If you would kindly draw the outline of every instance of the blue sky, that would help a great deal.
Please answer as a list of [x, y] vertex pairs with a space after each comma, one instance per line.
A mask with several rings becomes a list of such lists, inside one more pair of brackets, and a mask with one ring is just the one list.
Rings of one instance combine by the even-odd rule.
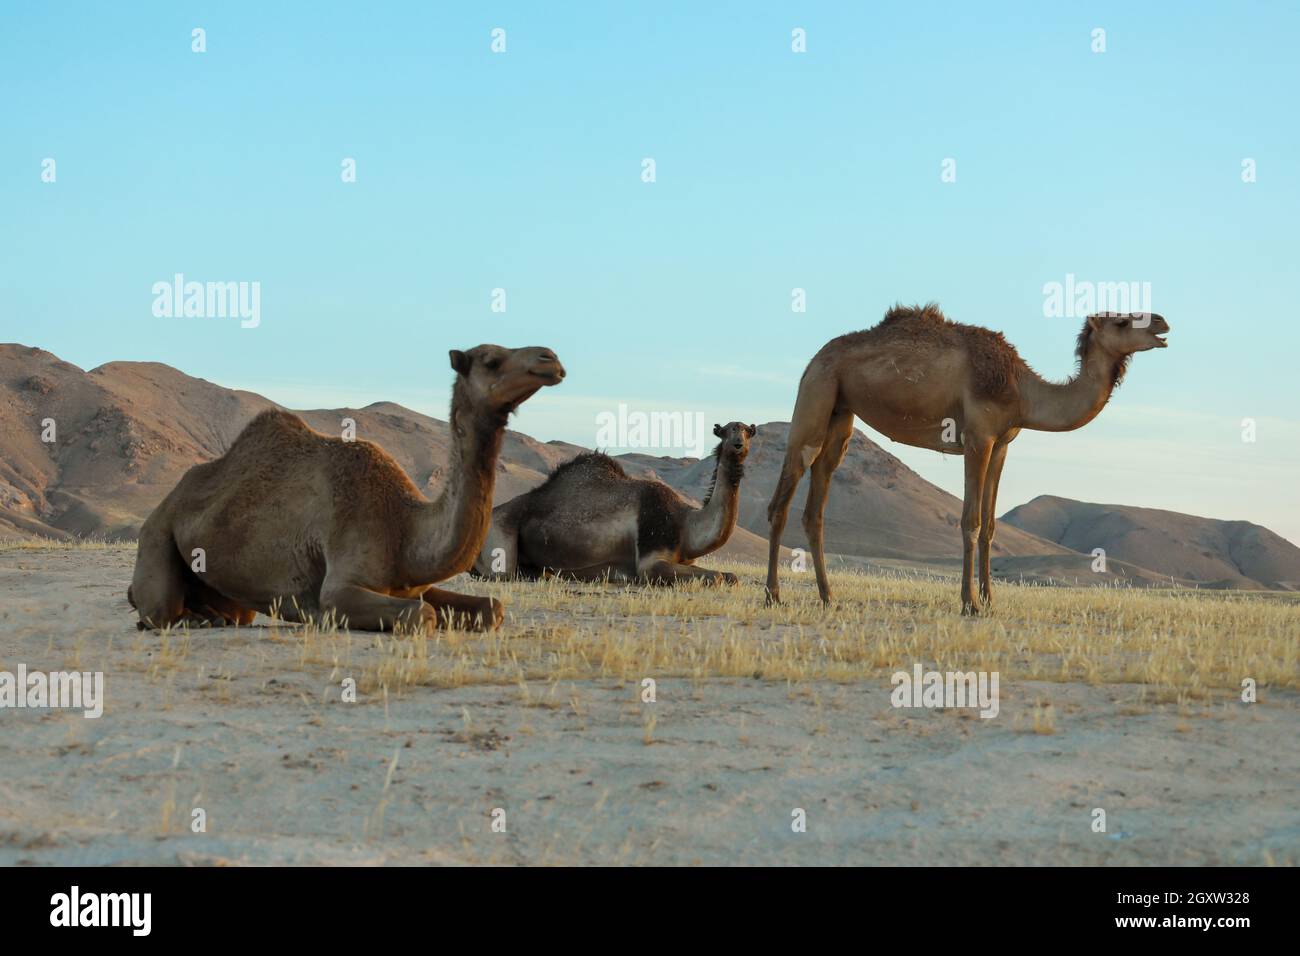
[[[0, 26], [0, 339], [41, 346], [86, 369], [116, 359], [155, 360], [301, 408], [390, 400], [445, 415], [449, 349], [487, 341], [555, 347], [571, 376], [524, 407], [516, 426], [536, 436], [593, 444], [598, 413], [618, 407], [702, 412], [709, 421], [788, 419], [802, 366], [830, 336], [874, 324], [892, 302], [937, 300], [951, 317], [1000, 329], [1044, 376], [1067, 376], [1078, 319], [1043, 316], [1045, 282], [1151, 282], [1152, 306], [1172, 322], [1169, 350], [1138, 356], [1124, 386], [1098, 421], [1070, 435], [1021, 435], [1003, 478], [1000, 511], [1043, 493], [1258, 521], [1299, 542], [1300, 417], [1296, 374], [1300, 133], [1295, 106], [1300, 15], [1292, 4], [744, 4], [3, 4]], [[155, 318], [151, 287], [179, 272], [192, 280], [261, 282], [261, 324], [249, 330], [230, 318]], [[960, 461], [881, 441], [927, 478], [960, 494]], [[507, 312], [490, 311], [492, 288], [506, 289]], [[790, 311], [794, 287], [807, 289], [807, 312]], [[807, 30], [807, 53], [791, 52], [793, 28]], [[207, 53], [191, 52], [192, 28], [206, 30]], [[356, 159], [357, 182], [341, 182], [343, 158]], [[506, 30], [506, 53], [490, 51], [492, 29]], [[1241, 441], [1242, 418], [1256, 419], [1256, 442]], [[56, 182], [41, 182], [44, 159], [56, 160]], [[1092, 52], [1094, 28], [1106, 30], [1106, 52]], [[645, 157], [656, 161], [656, 182], [641, 181]], [[956, 182], [940, 181], [946, 158], [956, 160]], [[1255, 160], [1256, 182], [1241, 181], [1245, 158]]]

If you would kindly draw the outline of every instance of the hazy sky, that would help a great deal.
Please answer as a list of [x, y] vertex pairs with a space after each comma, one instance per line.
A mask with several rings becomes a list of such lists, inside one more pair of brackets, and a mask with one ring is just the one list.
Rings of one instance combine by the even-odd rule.
[[[594, 444], [597, 414], [618, 409], [699, 412], [712, 422], [788, 420], [802, 366], [830, 336], [876, 323], [890, 303], [936, 300], [952, 318], [1002, 330], [1039, 373], [1060, 379], [1072, 372], [1077, 317], [1044, 316], [1044, 284], [1142, 282], [1173, 327], [1168, 350], [1138, 355], [1124, 385], [1097, 421], [1074, 434], [1022, 434], [1010, 451], [998, 511], [1045, 493], [1257, 521], [1300, 542], [1300, 374], [1295, 291], [1300, 284], [1297, 8], [1291, 4], [568, 3], [564, 4], [3, 4], [0, 17], [0, 339], [39, 346], [87, 369], [114, 359], [155, 360], [301, 408], [390, 400], [443, 416], [451, 377], [446, 350], [486, 341], [553, 346], [570, 376], [526, 405], [515, 426], [538, 437]], [[179, 273], [194, 281], [260, 282], [260, 324], [244, 329], [237, 318], [155, 316], [153, 286]], [[960, 495], [961, 461], [879, 440], [925, 477]], [[807, 312], [792, 312], [792, 289], [806, 289]], [[806, 30], [806, 53], [791, 52], [793, 29]], [[506, 312], [492, 311], [493, 288], [506, 290]], [[505, 30], [505, 53], [492, 52], [493, 28]], [[193, 29], [205, 30], [206, 53], [193, 52]], [[355, 160], [356, 182], [343, 182], [343, 160]], [[1255, 420], [1255, 442], [1241, 440], [1245, 418]], [[655, 182], [643, 182], [644, 159], [655, 160]]]

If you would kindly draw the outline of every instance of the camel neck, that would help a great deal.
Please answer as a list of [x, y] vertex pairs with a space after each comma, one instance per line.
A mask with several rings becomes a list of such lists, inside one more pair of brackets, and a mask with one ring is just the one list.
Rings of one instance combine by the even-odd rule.
[[743, 475], [743, 464], [728, 456], [719, 455], [715, 469], [711, 491], [700, 509], [692, 511], [687, 515], [684, 542], [684, 557], [690, 559], [710, 553], [724, 544], [734, 529], [738, 514], [739, 485]]
[[469, 569], [478, 555], [487, 534], [491, 517], [496, 465], [503, 439], [507, 418], [504, 414], [474, 413], [458, 379], [453, 391], [449, 424], [450, 448], [445, 481], [439, 497], [431, 502], [420, 502], [416, 505], [405, 547], [404, 565], [407, 578], [414, 584], [440, 581]]
[[1123, 361], [1093, 346], [1084, 355], [1077, 375], [1065, 383], [1049, 383], [1026, 367], [1022, 367], [1019, 382], [1021, 401], [1021, 427], [1045, 431], [1067, 431], [1079, 428], [1091, 421], [1108, 404]]

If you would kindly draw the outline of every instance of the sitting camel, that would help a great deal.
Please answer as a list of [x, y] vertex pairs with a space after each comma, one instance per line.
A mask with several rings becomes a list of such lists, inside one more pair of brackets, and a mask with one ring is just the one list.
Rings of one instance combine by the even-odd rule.
[[782, 472], [769, 507], [768, 603], [779, 602], [778, 564], [781, 535], [796, 486], [811, 461], [811, 483], [803, 518], [822, 602], [831, 600], [823, 552], [823, 513], [831, 476], [844, 456], [856, 416], [895, 441], [965, 457], [965, 492], [961, 523], [963, 538], [962, 605], [964, 614], [978, 614], [972, 580], [975, 543], [978, 537], [980, 594], [984, 607], [991, 607], [990, 554], [994, 531], [997, 489], [1008, 446], [1023, 428], [1046, 431], [1069, 431], [1085, 425], [1101, 411], [1122, 379], [1133, 353], [1167, 346], [1163, 336], [1171, 326], [1156, 314], [1103, 314], [1089, 316], [1077, 340], [1078, 375], [1064, 384], [1048, 383], [1032, 371], [1000, 333], [947, 320], [936, 305], [894, 308], [874, 328], [834, 338], [814, 356], [801, 379]]
[[[481, 345], [467, 352], [449, 352], [455, 377], [450, 412], [451, 451], [445, 486], [436, 502], [426, 500], [392, 457], [371, 442], [326, 437], [290, 413], [274, 409], [255, 416], [220, 459], [192, 467], [143, 524], [129, 600], [138, 613], [140, 628], [178, 624], [249, 624], [258, 610], [295, 622], [332, 617], [350, 628], [370, 630], [449, 625], [496, 629], [503, 620], [503, 605], [495, 599], [450, 593], [430, 585], [469, 569], [489, 527], [496, 464], [509, 414], [541, 388], [562, 381], [565, 372], [552, 350]], [[190, 558], [203, 548], [203, 570], [195, 570]]]
[[721, 439], [714, 453], [716, 460], [712, 486], [700, 509], [692, 507], [676, 491], [660, 481], [630, 478], [617, 461], [601, 453], [585, 453], [557, 468], [542, 485], [494, 509], [491, 528], [472, 573], [480, 577], [513, 577], [536, 578], [552, 573], [581, 580], [643, 581], [662, 585], [695, 578], [710, 584], [735, 583], [736, 575], [695, 567], [693, 561], [720, 548], [729, 539], [737, 520], [739, 485], [755, 426], [733, 421], [725, 427], [714, 425], [714, 434]]

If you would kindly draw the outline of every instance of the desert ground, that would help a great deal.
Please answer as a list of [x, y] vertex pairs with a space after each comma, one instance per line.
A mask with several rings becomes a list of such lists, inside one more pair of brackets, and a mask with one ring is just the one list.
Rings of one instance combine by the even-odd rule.
[[[380, 635], [264, 620], [242, 629], [139, 631], [124, 598], [135, 554], [133, 545], [10, 545], [0, 546], [0, 669], [103, 671], [106, 679], [103, 717], [87, 720], [79, 710], [0, 709], [0, 865], [555, 864], [1295, 865], [1300, 859], [1300, 609], [1295, 593], [1001, 586], [991, 616], [960, 618], [954, 580], [880, 568], [835, 574], [837, 606], [823, 610], [810, 574], [784, 573], [784, 606], [764, 609], [759, 566], [726, 565], [742, 577], [734, 589], [649, 589], [559, 582], [492, 584], [460, 579], [451, 586], [500, 596], [508, 605], [506, 625], [495, 634]], [[1000, 712], [990, 720], [969, 709], [902, 709], [891, 706], [891, 673], [924, 669], [999, 672]], [[1257, 682], [1258, 701], [1241, 702], [1244, 678]], [[195, 807], [206, 814], [205, 832], [191, 830]], [[1095, 809], [1106, 811], [1106, 832], [1094, 832]], [[806, 832], [792, 829], [795, 809], [804, 810]], [[647, 677], [655, 681], [655, 701], [642, 700]], [[356, 682], [356, 702], [343, 700], [347, 680]]]

